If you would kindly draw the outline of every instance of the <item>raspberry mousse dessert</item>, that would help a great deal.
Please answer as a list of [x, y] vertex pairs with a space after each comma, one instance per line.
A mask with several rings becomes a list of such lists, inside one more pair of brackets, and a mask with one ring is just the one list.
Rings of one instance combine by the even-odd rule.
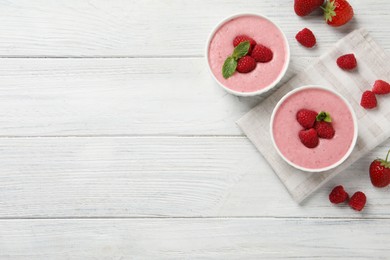
[[313, 172], [317, 172], [329, 170], [341, 164], [349, 155], [352, 151], [356, 142], [357, 136], [357, 120], [352, 108], [344, 98], [335, 92], [322, 87], [312, 86], [307, 86], [293, 90], [282, 98], [276, 106], [271, 117], [271, 136], [278, 153], [291, 165], [301, 170]]
[[281, 80], [287, 69], [290, 57], [289, 46], [286, 38], [280, 28], [268, 19], [262, 16], [253, 14], [243, 14], [231, 17], [220, 23], [210, 36], [209, 42], [207, 48], [207, 57], [210, 70], [215, 79], [224, 89], [233, 94], [243, 96], [250, 96], [264, 93], [273, 87]]

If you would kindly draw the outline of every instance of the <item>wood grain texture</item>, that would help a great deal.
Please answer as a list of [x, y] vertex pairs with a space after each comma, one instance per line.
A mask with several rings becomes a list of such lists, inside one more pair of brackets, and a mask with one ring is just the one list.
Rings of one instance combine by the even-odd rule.
[[[238, 5], [236, 0], [190, 1], [171, 0], [167, 1], [144, 0], [146, 1], [126, 0], [107, 1], [101, 0], [80, 1], [76, 0], [60, 1], [41, 0], [37, 1], [22, 0], [12, 1], [2, 0], [0, 4], [0, 33], [2, 37], [0, 44], [0, 57], [85, 57], [89, 56], [98, 57], [119, 57], [204, 56], [205, 44], [209, 34], [214, 26], [225, 17], [242, 12], [252, 12], [266, 15], [278, 23], [285, 32], [292, 47], [292, 54], [298, 56], [317, 56], [321, 54], [339, 39], [354, 28], [365, 27], [376, 37], [380, 38], [382, 43], [386, 49], [390, 49], [390, 18], [387, 12], [390, 8], [390, 4], [388, 0], [364, 1], [351, 1], [356, 13], [354, 20], [342, 28], [333, 28], [325, 24], [320, 13], [304, 18], [297, 17], [293, 11], [292, 0], [263, 1], [241, 1]], [[294, 39], [295, 34], [304, 27], [309, 27], [316, 33], [318, 40], [318, 47], [313, 50], [308, 50], [299, 46]]]
[[[327, 184], [302, 206], [294, 203], [266, 162], [238, 128], [234, 122], [265, 97], [241, 98], [229, 95], [218, 87], [207, 70], [204, 55], [207, 37], [217, 22], [231, 14], [248, 11], [267, 15], [283, 28], [291, 45], [292, 62], [284, 82], [309, 65], [311, 61], [329, 49], [335, 42], [354, 29], [365, 26], [386, 50], [390, 52], [390, 2], [384, 0], [366, 1], [350, 0], [356, 12], [354, 20], [343, 28], [332, 28], [324, 24], [319, 13], [303, 19], [293, 15], [291, 0], [261, 1], [215, 0], [210, 1], [150, 0], [141, 1], [129, 0], [50, 1], [0, 0], [0, 177], [0, 259], [272, 259], [288, 258], [349, 259], [387, 259], [390, 239], [390, 203], [389, 188], [373, 189], [367, 175], [367, 166], [376, 157], [383, 156], [390, 145], [389, 140]], [[329, 190], [340, 183], [351, 193], [361, 189], [368, 195], [368, 204], [362, 213], [355, 212], [345, 205], [333, 206], [327, 200]], [[318, 46], [310, 51], [296, 44], [294, 36], [303, 27], [310, 27], [317, 36]]]
[[[381, 189], [373, 188], [368, 178], [367, 167], [374, 158], [385, 155], [390, 143], [386, 143], [326, 185], [302, 207], [294, 203], [266, 162], [245, 137], [188, 137], [184, 138], [168, 137], [122, 137], [76, 138], [0, 138], [0, 166], [2, 164], [0, 198], [0, 218], [131, 217], [184, 217], [245, 216], [324, 217], [364, 217], [389, 218], [390, 197], [388, 193], [389, 188]], [[343, 184], [349, 193], [362, 190], [368, 195], [368, 206], [362, 214], [356, 213], [345, 205], [337, 206], [330, 205], [327, 196], [333, 186]]]
[[390, 241], [390, 220], [359, 220], [337, 219], [332, 220], [312, 219], [253, 219], [249, 218], [237, 219], [104, 219], [82, 220], [77, 219], [65, 220], [0, 220], [0, 247], [0, 259], [27, 259], [31, 260], [52, 259], [279, 259], [284, 258], [305, 259], [388, 259], [388, 245]]
[[[84, 59], [2, 59], [0, 66], [0, 136], [44, 136], [97, 135], [242, 135], [241, 131], [234, 122], [261, 101], [262, 97], [240, 98], [228, 94], [214, 82], [206, 66], [203, 58], [143, 59]], [[285, 81], [310, 62], [311, 58], [300, 58], [292, 62]]]

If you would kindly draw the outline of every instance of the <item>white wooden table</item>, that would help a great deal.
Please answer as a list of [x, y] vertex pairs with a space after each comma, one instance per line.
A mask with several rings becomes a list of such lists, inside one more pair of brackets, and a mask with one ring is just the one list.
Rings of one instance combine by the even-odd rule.
[[[234, 13], [247, 11], [265, 14], [279, 23], [291, 43], [292, 63], [284, 81], [303, 69], [342, 37], [355, 28], [365, 27], [386, 50], [390, 52], [390, 2], [386, 0], [365, 1], [351, 0], [357, 17], [346, 26], [336, 29], [326, 25], [318, 14], [302, 19], [293, 14], [292, 0], [210, 1], [151, 0], [143, 1], [114, 0], [64, 1], [0, 0], [0, 259], [226, 259], [321, 258], [390, 259], [390, 188], [376, 189], [370, 184], [367, 168], [375, 157], [384, 156], [390, 145], [390, 139], [326, 185], [300, 207], [292, 200], [267, 163], [237, 127], [235, 121], [263, 98], [239, 98], [228, 94], [218, 87], [208, 72], [204, 55], [205, 42], [212, 27], [223, 18]], [[329, 189], [338, 184], [344, 185], [350, 193], [361, 189], [369, 196], [365, 212], [358, 213], [346, 206], [332, 206], [327, 199]], [[295, 33], [304, 27], [310, 27], [318, 36], [318, 48], [311, 51], [298, 46], [294, 39]]]

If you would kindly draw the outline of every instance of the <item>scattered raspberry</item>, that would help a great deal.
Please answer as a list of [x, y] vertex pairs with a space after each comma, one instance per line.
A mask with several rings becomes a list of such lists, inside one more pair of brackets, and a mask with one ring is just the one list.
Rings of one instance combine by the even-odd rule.
[[259, 44], [255, 45], [250, 56], [254, 58], [256, 62], [260, 62], [265, 63], [271, 61], [273, 57], [273, 52], [267, 47], [263, 45]]
[[296, 117], [296, 118], [300, 125], [306, 129], [312, 128], [314, 125], [318, 113], [314, 111], [306, 109], [301, 109], [297, 112]]
[[358, 191], [352, 196], [349, 202], [349, 204], [353, 209], [357, 211], [361, 211], [364, 207], [366, 203], [366, 195], [362, 192]]
[[312, 127], [311, 129], [305, 130], [301, 130], [299, 133], [299, 137], [302, 143], [308, 148], [315, 148], [319, 143], [319, 139], [317, 135], [317, 133]]
[[366, 109], [372, 109], [376, 107], [377, 105], [377, 100], [374, 93], [370, 91], [365, 91], [362, 95], [361, 102], [361, 106]]
[[251, 54], [252, 50], [256, 44], [256, 41], [252, 38], [246, 35], [237, 35], [233, 41], [233, 45], [234, 47], [238, 46], [241, 42], [248, 41], [250, 42], [250, 47], [247, 54]]
[[308, 48], [312, 48], [316, 43], [316, 38], [313, 33], [312, 31], [307, 28], [304, 28], [304, 29], [297, 33], [297, 34], [295, 37], [298, 42], [302, 45]]
[[295, 13], [299, 16], [305, 16], [311, 13], [315, 10], [320, 8], [324, 2], [324, 0], [295, 0], [294, 3], [294, 9]]
[[248, 73], [254, 70], [256, 66], [256, 61], [250, 56], [245, 56], [241, 58], [240, 58], [237, 63], [237, 67], [236, 70], [241, 73]]
[[339, 186], [334, 187], [330, 194], [329, 193], [329, 198], [330, 202], [334, 204], [338, 204], [346, 201], [349, 197], [349, 196], [346, 191], [345, 191], [343, 186], [339, 185]]
[[389, 83], [382, 80], [379, 80], [375, 81], [372, 91], [375, 94], [380, 95], [389, 94], [390, 92], [390, 85]]
[[346, 70], [352, 70], [356, 68], [357, 66], [357, 62], [354, 54], [345, 54], [347, 55], [340, 56], [337, 60], [337, 64], [341, 69]]
[[316, 121], [314, 127], [315, 130], [317, 131], [318, 137], [326, 139], [331, 139], [334, 137], [335, 133], [335, 131], [332, 125], [332, 123], [330, 123], [323, 121]]

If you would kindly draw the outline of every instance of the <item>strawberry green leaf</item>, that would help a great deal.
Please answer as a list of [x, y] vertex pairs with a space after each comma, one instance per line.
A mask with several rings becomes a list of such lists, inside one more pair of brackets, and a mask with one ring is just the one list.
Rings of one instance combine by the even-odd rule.
[[336, 16], [336, 12], [335, 11], [336, 7], [335, 0], [331, 1], [327, 1], [327, 2], [324, 9], [324, 7], [321, 7], [324, 11], [325, 22], [326, 21], [332, 22], [334, 16]]
[[380, 162], [380, 165], [386, 168], [390, 169], [390, 161], [388, 161], [390, 153], [390, 150], [389, 150], [385, 159], [384, 160], [379, 158], [376, 160]]
[[236, 70], [237, 65], [237, 61], [231, 56], [229, 56], [225, 61], [222, 68], [222, 73], [224, 78], [226, 79], [232, 76]]
[[330, 114], [327, 112], [322, 111], [317, 115], [316, 120], [317, 121], [324, 121], [329, 123], [333, 122], [332, 121]]
[[242, 42], [238, 45], [235, 48], [233, 52], [232, 57], [236, 60], [237, 60], [244, 56], [248, 53], [250, 47], [250, 43], [249, 41], [245, 41], [243, 42]]

